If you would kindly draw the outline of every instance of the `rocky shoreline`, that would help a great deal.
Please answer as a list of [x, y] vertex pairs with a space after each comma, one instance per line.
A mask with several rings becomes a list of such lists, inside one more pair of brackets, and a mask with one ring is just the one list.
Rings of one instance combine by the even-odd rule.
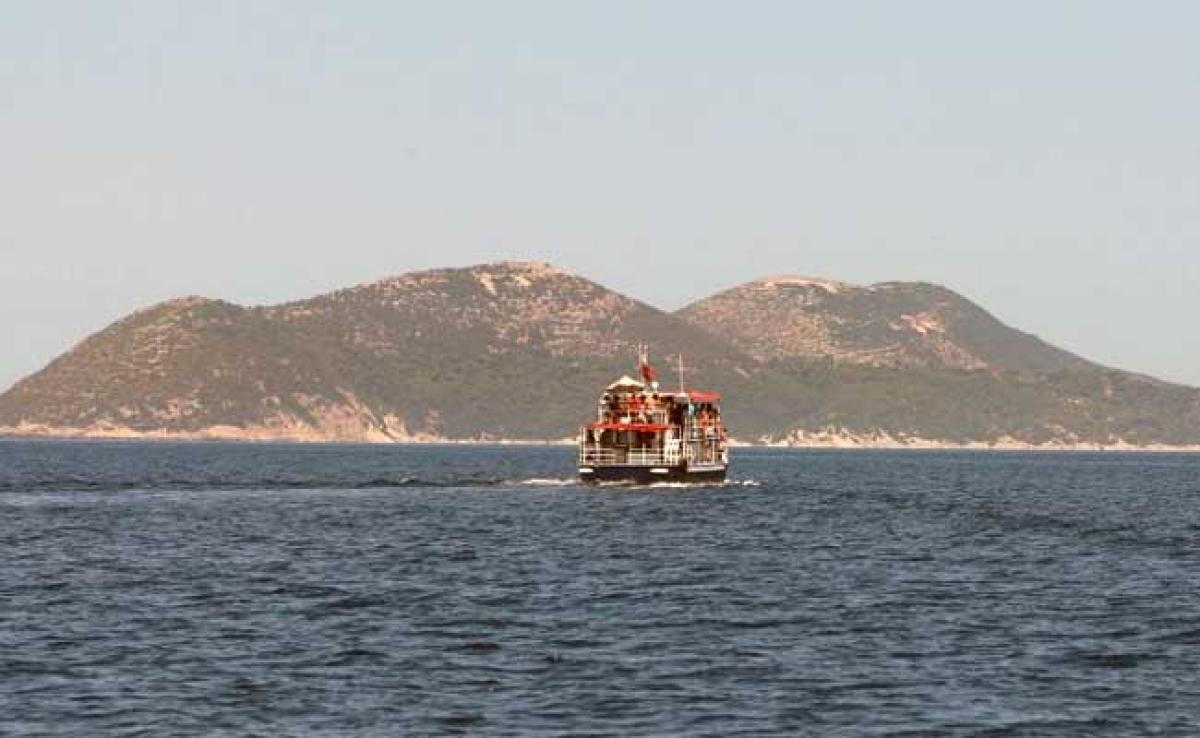
[[[113, 426], [101, 426], [86, 428], [64, 428], [26, 424], [16, 427], [0, 427], [0, 438], [83, 440], [116, 440], [182, 442], [224, 441], [252, 443], [313, 443], [442, 445], [574, 445], [575, 437], [551, 438], [502, 438], [498, 437], [454, 438], [424, 433], [398, 435], [393, 433], [367, 432], [358, 435], [345, 433], [322, 433], [311, 429], [217, 426], [191, 432], [161, 430], [143, 431]], [[897, 437], [886, 433], [816, 432], [795, 431], [782, 439], [762, 438], [752, 442], [731, 439], [731, 446], [737, 448], [884, 450], [962, 450], [987, 451], [1200, 453], [1200, 445], [1132, 444], [1119, 439], [1107, 444], [1076, 442], [1059, 440], [1038, 444], [1011, 438], [958, 442], [910, 436]]]

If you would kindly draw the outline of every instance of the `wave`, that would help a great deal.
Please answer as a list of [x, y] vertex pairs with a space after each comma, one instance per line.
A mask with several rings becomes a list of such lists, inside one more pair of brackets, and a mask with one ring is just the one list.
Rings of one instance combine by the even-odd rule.
[[762, 485], [758, 480], [725, 480], [718, 482], [656, 482], [646, 486], [653, 488], [717, 488], [740, 487], [757, 487]]

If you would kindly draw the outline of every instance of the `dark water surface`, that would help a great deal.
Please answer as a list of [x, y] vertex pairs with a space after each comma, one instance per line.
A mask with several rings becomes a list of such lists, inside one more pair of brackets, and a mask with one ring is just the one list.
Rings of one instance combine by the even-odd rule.
[[1198, 735], [1200, 727], [1200, 457], [1169, 455], [735, 451], [735, 484], [714, 488], [585, 489], [574, 485], [571, 451], [564, 448], [331, 446], [0, 441], [0, 734], [251, 734], [712, 735]]

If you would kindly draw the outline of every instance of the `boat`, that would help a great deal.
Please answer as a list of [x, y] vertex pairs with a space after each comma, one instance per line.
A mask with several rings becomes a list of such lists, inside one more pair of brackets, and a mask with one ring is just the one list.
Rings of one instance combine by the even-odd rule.
[[684, 388], [682, 356], [679, 360], [679, 391], [664, 391], [659, 386], [656, 369], [650, 364], [647, 347], [639, 346], [638, 355], [639, 379], [625, 375], [608, 385], [599, 398], [595, 420], [581, 428], [578, 449], [578, 472], [581, 480], [590, 483], [619, 482], [642, 484], [661, 482], [718, 482], [725, 479], [729, 463], [726, 431], [721, 416], [719, 393]]

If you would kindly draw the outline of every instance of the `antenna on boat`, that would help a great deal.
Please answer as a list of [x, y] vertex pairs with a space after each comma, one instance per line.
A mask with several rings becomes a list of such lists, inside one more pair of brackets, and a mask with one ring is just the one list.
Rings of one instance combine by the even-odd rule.
[[685, 382], [685, 372], [693, 370], [695, 367], [686, 367], [684, 363], [684, 357], [681, 351], [681, 353], [673, 357], [676, 364], [676, 369], [679, 381], [679, 393], [686, 393]]

